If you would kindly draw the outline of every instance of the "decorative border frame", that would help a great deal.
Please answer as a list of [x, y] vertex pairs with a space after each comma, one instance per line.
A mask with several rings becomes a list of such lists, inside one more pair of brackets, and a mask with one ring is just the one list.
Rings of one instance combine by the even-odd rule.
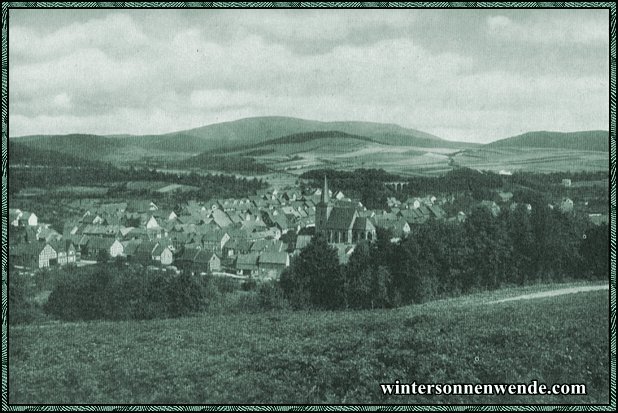
[[[423, 2], [419, 3], [403, 2], [339, 2], [335, 3], [317, 2], [92, 2], [6, 2], [1, 4], [2, 83], [1, 113], [2, 155], [2, 320], [2, 409], [12, 411], [104, 411], [108, 410], [153, 411], [181, 410], [188, 411], [330, 411], [338, 410], [353, 411], [420, 411], [424, 410], [457, 411], [465, 410], [482, 411], [552, 411], [556, 410], [571, 411], [604, 411], [616, 409], [616, 4], [612, 2], [454, 2]], [[7, 299], [8, 241], [7, 236], [8, 214], [7, 184], [8, 140], [8, 29], [9, 11], [16, 8], [225, 8], [507, 8], [603, 8], [609, 10], [609, 71], [610, 83], [609, 94], [610, 114], [609, 121], [610, 143], [609, 171], [610, 215], [610, 348], [610, 405], [460, 405], [452, 406], [398, 405], [221, 405], [77, 405], [9, 405], [7, 387], [8, 352], [7, 347], [8, 328], [7, 315]]]

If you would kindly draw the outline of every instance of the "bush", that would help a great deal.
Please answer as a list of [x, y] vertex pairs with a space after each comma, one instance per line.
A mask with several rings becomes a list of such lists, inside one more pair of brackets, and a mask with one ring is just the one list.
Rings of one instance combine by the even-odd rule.
[[281, 288], [274, 280], [260, 284], [257, 290], [258, 291], [259, 307], [265, 310], [282, 310], [290, 308], [289, 302], [287, 301]]
[[42, 318], [44, 315], [40, 306], [34, 302], [35, 289], [34, 288], [34, 283], [30, 276], [16, 273], [11, 273], [8, 278], [9, 283], [8, 288], [8, 322], [12, 325], [16, 324], [29, 323]]
[[91, 266], [72, 271], [57, 283], [44, 307], [47, 313], [59, 319], [69, 321], [102, 319], [115, 320], [169, 318], [185, 316], [205, 309], [213, 291], [207, 287], [208, 279], [183, 275], [174, 275], [146, 272], [132, 268], [110, 268], [106, 266]]

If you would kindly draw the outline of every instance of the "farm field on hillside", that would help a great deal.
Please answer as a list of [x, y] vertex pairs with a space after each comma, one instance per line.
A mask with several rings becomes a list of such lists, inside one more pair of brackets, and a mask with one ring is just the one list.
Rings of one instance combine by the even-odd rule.
[[608, 154], [604, 152], [553, 148], [549, 149], [537, 148], [481, 148], [462, 151], [453, 158], [458, 165], [483, 170], [499, 171], [503, 169], [513, 171], [519, 170], [541, 172], [580, 171], [587, 171], [606, 170], [608, 166]]
[[[132, 322], [54, 323], [9, 328], [9, 403], [362, 403], [395, 404], [442, 403], [457, 404], [488, 403], [551, 403], [607, 403], [609, 396], [608, 294], [606, 290], [492, 304], [488, 302], [527, 293], [546, 290], [552, 287], [511, 289], [390, 310], [347, 312], [294, 312], [198, 316], [185, 319]], [[588, 387], [586, 396], [382, 396], [379, 384], [396, 381], [424, 383], [529, 383], [532, 379], [544, 383], [583, 383]]]

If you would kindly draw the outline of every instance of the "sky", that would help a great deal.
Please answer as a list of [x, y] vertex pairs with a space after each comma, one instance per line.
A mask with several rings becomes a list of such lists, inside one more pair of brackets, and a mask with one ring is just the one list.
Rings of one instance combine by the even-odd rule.
[[324, 121], [362, 121], [392, 123], [430, 133], [449, 140], [487, 142], [535, 130], [569, 131], [609, 129], [609, 10], [421, 9], [324, 10], [88, 9], [10, 9], [9, 14], [9, 136], [76, 133], [111, 134], [160, 134], [253, 116], [287, 116]]

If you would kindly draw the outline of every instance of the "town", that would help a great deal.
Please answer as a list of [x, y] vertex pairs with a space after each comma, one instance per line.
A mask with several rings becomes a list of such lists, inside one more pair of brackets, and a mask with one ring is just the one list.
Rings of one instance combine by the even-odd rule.
[[[213, 199], [205, 201], [189, 200], [169, 209], [161, 207], [154, 200], [142, 199], [108, 202], [103, 199], [78, 199], [68, 202], [67, 206], [73, 214], [64, 218], [63, 228], [55, 228], [38, 220], [38, 211], [26, 211], [13, 204], [9, 211], [9, 262], [16, 270], [29, 271], [67, 265], [81, 266], [116, 260], [142, 265], [150, 270], [197, 275], [210, 274], [259, 280], [276, 280], [317, 233], [337, 249], [339, 262], [345, 265], [359, 242], [376, 240], [376, 228], [386, 229], [393, 243], [408, 236], [417, 227], [429, 221], [465, 222], [466, 212], [452, 208], [457, 198], [454, 194], [398, 198], [405, 183], [383, 183], [391, 192], [385, 209], [367, 209], [360, 200], [350, 198], [340, 190], [331, 190], [325, 175], [321, 187], [273, 189], [258, 190], [256, 195], [239, 198]], [[513, 193], [497, 190], [490, 198], [479, 201], [476, 206], [485, 208], [495, 217], [504, 209], [514, 210], [518, 204], [513, 199]], [[554, 206], [564, 213], [573, 213], [575, 201], [563, 196]], [[588, 216], [592, 223], [607, 224], [608, 214], [590, 210]], [[559, 186], [568, 191], [572, 184], [570, 179], [564, 178]], [[581, 206], [584, 210], [589, 203], [582, 200]], [[528, 211], [533, 207], [529, 204], [524, 204]]]

